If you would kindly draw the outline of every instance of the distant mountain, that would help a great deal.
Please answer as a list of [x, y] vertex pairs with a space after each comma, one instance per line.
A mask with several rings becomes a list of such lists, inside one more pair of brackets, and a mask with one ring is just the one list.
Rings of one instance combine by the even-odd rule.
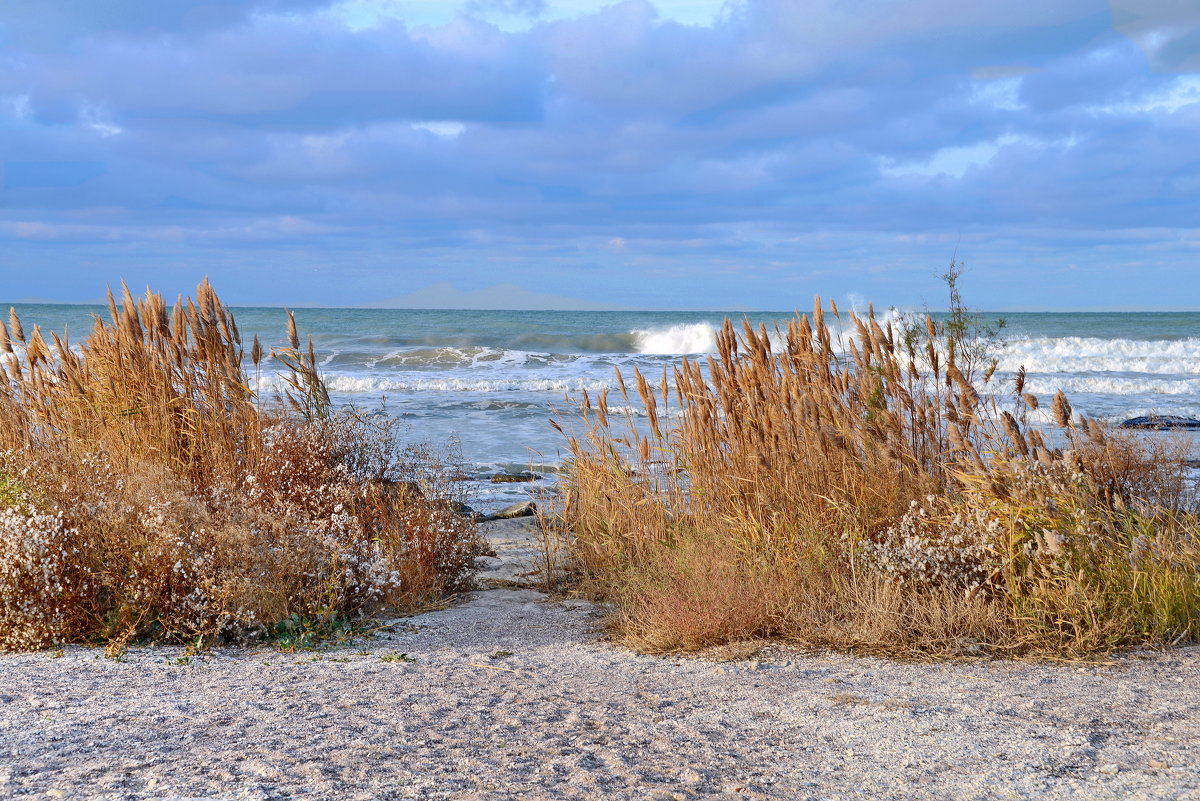
[[397, 297], [365, 304], [365, 308], [428, 309], [526, 310], [556, 310], [579, 311], [622, 310], [628, 307], [545, 293], [531, 291], [512, 284], [498, 284], [478, 291], [464, 292], [450, 284], [443, 282]]

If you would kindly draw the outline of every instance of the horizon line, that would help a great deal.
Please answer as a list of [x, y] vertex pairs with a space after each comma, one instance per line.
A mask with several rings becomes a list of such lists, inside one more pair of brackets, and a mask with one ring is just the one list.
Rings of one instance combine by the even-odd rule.
[[[295, 304], [225, 303], [227, 307], [233, 309], [318, 309], [381, 312], [399, 311], [527, 312], [616, 313], [653, 312], [695, 313], [782, 314], [810, 313], [810, 309], [797, 307], [791, 310], [751, 308], [641, 307], [622, 306], [608, 309], [535, 308], [437, 307], [375, 307], [363, 304], [346, 306], [308, 303]], [[970, 314], [1071, 314], [1134, 313], [1200, 313], [1200, 308], [1118, 307], [1069, 308], [1029, 307], [1009, 309], [968, 309]], [[11, 301], [0, 301], [0, 306], [107, 306], [107, 300], [63, 301], [40, 299], [22, 299]], [[946, 314], [949, 309], [884, 306], [875, 305], [877, 311], [899, 310], [917, 312], [928, 311], [935, 314]]]

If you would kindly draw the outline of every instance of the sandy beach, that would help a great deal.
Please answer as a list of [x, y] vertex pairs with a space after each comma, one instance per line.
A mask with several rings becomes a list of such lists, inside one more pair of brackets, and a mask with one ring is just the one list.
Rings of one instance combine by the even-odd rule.
[[0, 796], [67, 798], [443, 798], [482, 799], [561, 798], [1188, 799], [1200, 797], [1200, 649], [1129, 654], [1092, 666], [989, 661], [946, 664], [903, 663], [767, 647], [748, 658], [721, 662], [731, 652], [672, 658], [637, 655], [604, 641], [599, 610], [585, 602], [554, 600], [515, 585], [532, 567], [536, 537], [527, 518], [480, 524], [497, 552], [480, 578], [482, 589], [452, 608], [403, 620], [369, 640], [321, 651], [284, 654], [268, 647], [217, 649], [189, 659], [181, 647], [133, 648], [118, 662], [91, 648], [0, 656]]

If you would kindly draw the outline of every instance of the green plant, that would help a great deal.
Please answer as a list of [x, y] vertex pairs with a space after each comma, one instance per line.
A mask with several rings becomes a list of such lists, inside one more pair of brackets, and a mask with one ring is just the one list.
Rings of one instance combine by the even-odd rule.
[[394, 650], [393, 650], [388, 653], [380, 656], [380, 660], [386, 662], [411, 663], [417, 661], [415, 658], [410, 656], [406, 653], [400, 653]]
[[6, 509], [26, 505], [29, 501], [28, 492], [24, 485], [13, 477], [0, 472], [0, 509]]
[[348, 644], [370, 633], [369, 626], [357, 625], [347, 616], [335, 613], [311, 616], [295, 613], [277, 622], [274, 627], [274, 643], [281, 652], [289, 653], [321, 647]]
[[981, 369], [994, 373], [997, 362], [993, 354], [998, 345], [998, 336], [1007, 326], [1007, 320], [1001, 317], [991, 324], [987, 323], [965, 303], [961, 291], [960, 282], [966, 266], [953, 257], [947, 269], [940, 277], [948, 288], [948, 306], [945, 320], [940, 323], [939, 339], [944, 342], [948, 353], [955, 354], [956, 359], [968, 381], [972, 380]]

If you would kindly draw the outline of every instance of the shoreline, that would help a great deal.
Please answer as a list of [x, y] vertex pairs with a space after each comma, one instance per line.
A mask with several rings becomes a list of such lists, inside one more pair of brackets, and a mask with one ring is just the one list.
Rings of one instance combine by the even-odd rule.
[[103, 658], [103, 650], [72, 645], [62, 653], [0, 654], [0, 795], [69, 798], [612, 798], [876, 798], [1185, 799], [1200, 791], [1200, 646], [1162, 653], [1133, 652], [1093, 665], [1012, 662], [904, 663], [835, 654], [808, 654], [774, 645], [742, 661], [719, 662], [720, 653], [686, 657], [640, 656], [605, 642], [597, 607], [580, 600], [552, 600], [529, 587], [539, 546], [529, 517], [480, 524], [498, 556], [485, 560], [480, 586], [457, 606], [394, 622], [394, 631], [330, 650], [286, 654], [264, 647], [215, 649], [187, 662], [181, 646], [131, 648], [121, 662]]

